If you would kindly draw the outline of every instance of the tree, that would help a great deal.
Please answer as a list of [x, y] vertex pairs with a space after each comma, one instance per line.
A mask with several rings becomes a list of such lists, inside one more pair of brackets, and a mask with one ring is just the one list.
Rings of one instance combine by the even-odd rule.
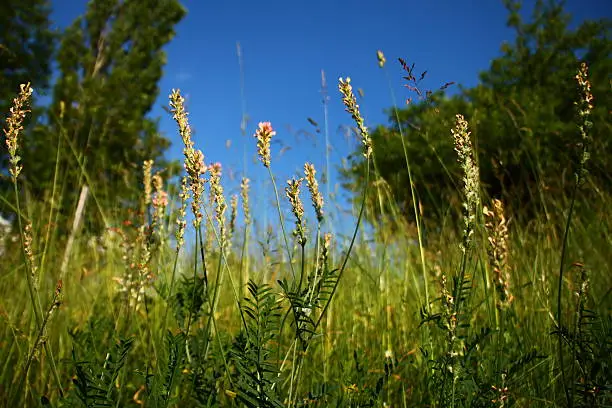
[[[3, 126], [8, 115], [13, 99], [18, 93], [20, 84], [30, 82], [39, 95], [48, 89], [51, 72], [52, 59], [56, 38], [55, 33], [51, 30], [49, 17], [50, 11], [48, 1], [42, 0], [4, 0], [0, 17], [0, 116]], [[7, 152], [3, 143], [0, 149], [0, 193], [5, 192], [11, 180], [5, 177], [7, 173]], [[36, 120], [41, 114], [41, 109], [35, 109], [28, 118], [30, 123]], [[1, 201], [0, 209], [6, 209]]]
[[[501, 196], [516, 213], [530, 214], [544, 204], [540, 192], [565, 194], [573, 184], [572, 172], [568, 168], [578, 138], [574, 103], [578, 94], [574, 77], [582, 59], [589, 64], [596, 109], [593, 113], [593, 160], [590, 165], [592, 180], [609, 191], [612, 185], [610, 164], [607, 159], [611, 155], [609, 111], [611, 107], [608, 76], [612, 69], [611, 59], [610, 20], [586, 21], [574, 30], [568, 28], [570, 19], [559, 2], [536, 1], [531, 22], [524, 23], [519, 16], [520, 3], [506, 0], [505, 4], [509, 12], [508, 25], [516, 30], [515, 44], [503, 44], [501, 56], [493, 61], [489, 70], [480, 74], [482, 83], [449, 99], [438, 92], [427, 100], [400, 110], [399, 117], [405, 140], [418, 199], [426, 219], [438, 218], [452, 208], [457, 208], [459, 172], [450, 132], [455, 114], [461, 113], [468, 119], [478, 157], [482, 182], [486, 193], [491, 196]], [[407, 220], [413, 219], [412, 200], [397, 118], [391, 111], [389, 126], [380, 126], [372, 132], [377, 171], [391, 191], [395, 206]], [[359, 155], [355, 155], [350, 168], [343, 173], [347, 185], [361, 192], [364, 164]], [[379, 216], [381, 212], [371, 212], [370, 218]]]
[[60, 159], [58, 165], [62, 186], [59, 202], [66, 211], [73, 211], [81, 187], [87, 184], [95, 196], [96, 203], [105, 203], [108, 208], [119, 207], [134, 197], [133, 193], [138, 190], [139, 170], [144, 160], [150, 159], [159, 160], [170, 142], [157, 132], [157, 121], [147, 117], [159, 93], [158, 83], [162, 76], [166, 57], [162, 47], [173, 38], [175, 25], [184, 17], [185, 11], [178, 0], [91, 0], [84, 16], [77, 19], [64, 33], [58, 53], [59, 77], [53, 89], [53, 100], [49, 110], [49, 126], [41, 127], [27, 143], [28, 186], [37, 198], [47, 197], [54, 179], [56, 153]]
[[[610, 111], [609, 75], [612, 65], [610, 58], [612, 43], [610, 38], [611, 20], [586, 21], [573, 31], [569, 29], [570, 17], [563, 9], [563, 3], [538, 0], [535, 5], [531, 22], [524, 23], [519, 16], [520, 2], [504, 0], [509, 13], [508, 25], [516, 30], [517, 36], [514, 45], [504, 44], [501, 57], [493, 61], [490, 69], [480, 75], [483, 86], [469, 91], [466, 96], [481, 106], [479, 130], [484, 137], [480, 137], [482, 156], [494, 158], [480, 162], [485, 168], [485, 183], [498, 186], [493, 192], [509, 194], [522, 201], [529, 198], [539, 201], [533, 192], [542, 189], [562, 193], [573, 184], [572, 172], [568, 170], [568, 163], [573, 162], [577, 137], [575, 102], [578, 96], [575, 76], [581, 61], [588, 62], [593, 94], [596, 98], [592, 134], [596, 153], [590, 165], [593, 178], [602, 186], [610, 185], [610, 175], [607, 158], [611, 152], [609, 111]], [[494, 176], [492, 166], [498, 166], [498, 174]]]

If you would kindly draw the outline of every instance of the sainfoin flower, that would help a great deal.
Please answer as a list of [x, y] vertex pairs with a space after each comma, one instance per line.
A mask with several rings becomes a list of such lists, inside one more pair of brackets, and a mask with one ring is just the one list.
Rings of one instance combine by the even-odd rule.
[[318, 222], [322, 222], [324, 217], [323, 210], [324, 201], [322, 196], [319, 190], [319, 186], [316, 177], [316, 171], [312, 163], [305, 163], [304, 168], [305, 177], [307, 182], [308, 187], [310, 192], [312, 201], [316, 214]]
[[222, 167], [221, 163], [217, 162], [209, 165], [210, 181], [210, 187], [215, 205], [215, 218], [219, 227], [220, 242], [222, 250], [226, 250], [226, 242], [227, 238], [226, 231], [225, 214], [227, 206], [225, 199], [223, 188], [221, 184]]
[[195, 217], [193, 225], [197, 228], [200, 224], [203, 217], [202, 211], [200, 207], [201, 201], [201, 197], [204, 191], [204, 187], [205, 179], [201, 177], [205, 173], [207, 168], [204, 161], [204, 156], [201, 150], [195, 149], [191, 136], [191, 128], [189, 124], [187, 111], [185, 109], [185, 100], [179, 90], [173, 90], [170, 96], [170, 106], [173, 117], [178, 126], [180, 135], [184, 145], [183, 153], [185, 157], [184, 166], [187, 173], [192, 199], [192, 211]]
[[476, 221], [476, 210], [480, 204], [479, 177], [479, 169], [475, 159], [474, 150], [472, 146], [468, 124], [463, 115], [457, 114], [456, 117], [455, 127], [451, 130], [455, 145], [455, 150], [458, 155], [458, 161], [463, 171], [463, 185], [464, 199], [463, 203], [464, 217], [464, 239], [461, 247], [463, 251], [467, 250], [471, 245]]
[[273, 129], [270, 122], [260, 122], [254, 136], [257, 140], [257, 144], [258, 154], [260, 159], [265, 167], [270, 167], [271, 154], [270, 149], [270, 145], [271, 139], [276, 133]]
[[9, 153], [9, 171], [15, 181], [22, 170], [22, 166], [19, 164], [21, 160], [20, 156], [18, 155], [19, 141], [18, 142], [19, 135], [23, 129], [23, 122], [26, 115], [30, 109], [26, 109], [33, 91], [29, 83], [20, 85], [20, 92], [18, 96], [13, 99], [13, 105], [10, 109], [10, 114], [6, 121], [7, 126], [4, 130], [6, 139], [6, 143]]
[[294, 234], [297, 238], [300, 245], [304, 245], [306, 242], [306, 237], [304, 221], [304, 208], [300, 196], [300, 188], [303, 178], [293, 178], [287, 181], [287, 186], [285, 189], [287, 198], [288, 198], [294, 215], [296, 219]]

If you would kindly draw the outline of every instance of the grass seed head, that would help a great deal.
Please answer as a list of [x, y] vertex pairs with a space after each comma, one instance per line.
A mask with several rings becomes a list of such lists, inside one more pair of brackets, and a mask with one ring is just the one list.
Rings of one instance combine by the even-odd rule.
[[347, 112], [350, 113], [356, 124], [361, 137], [364, 148], [364, 157], [369, 158], [372, 153], [372, 142], [367, 128], [364, 124], [364, 121], [359, 109], [359, 105], [358, 105], [350, 83], [351, 79], [347, 77], [346, 80], [339, 78], [339, 89], [343, 97], [343, 103], [345, 106]]

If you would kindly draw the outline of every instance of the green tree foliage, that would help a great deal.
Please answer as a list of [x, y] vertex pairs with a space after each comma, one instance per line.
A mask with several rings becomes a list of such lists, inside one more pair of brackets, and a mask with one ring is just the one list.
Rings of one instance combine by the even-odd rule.
[[[610, 114], [611, 107], [609, 74], [612, 70], [610, 31], [611, 20], [586, 21], [574, 29], [569, 28], [570, 17], [563, 9], [561, 2], [537, 0], [530, 22], [523, 22], [519, 13], [520, 5], [517, 1], [505, 0], [509, 14], [508, 25], [516, 31], [515, 43], [502, 45], [502, 55], [493, 61], [488, 71], [481, 73], [481, 84], [471, 89], [462, 89], [458, 95], [446, 97], [440, 92], [434, 93], [426, 100], [399, 110], [398, 115], [407, 148], [418, 200], [426, 219], [436, 218], [453, 208], [457, 208], [459, 171], [450, 133], [455, 114], [461, 113], [468, 119], [481, 170], [481, 178], [486, 194], [503, 198], [516, 213], [528, 213], [542, 207], [544, 194], [563, 194], [573, 186], [573, 171], [568, 164], [575, 160], [573, 153], [579, 140], [574, 102], [578, 95], [575, 76], [581, 60], [589, 64], [595, 108], [593, 115], [593, 159], [590, 165], [591, 180], [600, 187], [609, 189], [612, 185], [610, 164], [607, 159], [612, 156]], [[391, 207], [398, 208], [407, 221], [414, 218], [410, 188], [396, 113], [389, 111], [389, 126], [380, 126], [372, 132], [376, 165], [380, 178], [372, 182], [387, 185], [394, 205], [388, 206], [385, 200], [377, 200], [381, 189], [372, 189], [370, 219], [378, 217]], [[358, 191], [362, 189], [363, 159], [356, 153], [344, 175], [347, 184]]]
[[[39, 95], [48, 89], [51, 70], [51, 66], [56, 37], [50, 26], [49, 15], [51, 11], [47, 0], [3, 0], [0, 16], [0, 121], [4, 124], [9, 112], [13, 99], [18, 93], [20, 84], [30, 82]], [[11, 180], [4, 178], [8, 166], [6, 150], [3, 145], [0, 149], [0, 174], [4, 176], [0, 180], [0, 191], [4, 191]], [[27, 117], [36, 119], [39, 114], [40, 110], [35, 110]], [[4, 209], [1, 202], [0, 209]]]
[[[133, 193], [139, 189], [138, 180], [139, 169], [145, 159], [159, 160], [170, 142], [158, 133], [156, 121], [148, 116], [159, 93], [158, 85], [166, 61], [163, 47], [174, 37], [176, 24], [183, 18], [185, 11], [178, 0], [93, 0], [88, 3], [87, 12], [72, 24], [63, 35], [57, 58], [59, 75], [53, 89], [53, 100], [49, 110], [49, 124], [35, 132], [27, 144], [28, 180], [30, 189], [38, 199], [47, 196], [54, 179], [57, 151], [59, 156], [58, 165], [62, 189], [59, 197], [54, 198], [64, 208], [73, 211], [81, 186], [85, 184], [89, 186], [97, 202], [110, 206], [117, 206], [133, 197]], [[90, 210], [95, 211], [97, 206], [91, 205]]]

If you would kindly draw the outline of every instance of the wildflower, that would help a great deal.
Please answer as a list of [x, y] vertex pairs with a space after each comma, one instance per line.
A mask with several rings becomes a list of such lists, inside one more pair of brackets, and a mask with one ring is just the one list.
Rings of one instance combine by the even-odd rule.
[[215, 208], [215, 218], [219, 227], [220, 235], [220, 244], [222, 252], [226, 248], [227, 238], [225, 218], [225, 212], [227, 207], [221, 183], [222, 165], [218, 162], [209, 166], [210, 178], [210, 187], [216, 207]]
[[315, 176], [316, 175], [316, 171], [313, 164], [309, 163], [305, 163], [304, 168], [305, 176], [310, 193], [314, 209], [319, 223], [323, 221], [323, 209], [324, 201], [322, 196], [319, 190], [319, 186]]
[[163, 189], [163, 180], [159, 172], [153, 176], [152, 181], [153, 187], [154, 185], [155, 194], [152, 199], [152, 205], [155, 207], [161, 207], [165, 208], [168, 204], [168, 197], [167, 193]]
[[364, 146], [364, 157], [369, 158], [372, 153], [372, 141], [369, 135], [369, 133], [359, 110], [359, 106], [356, 101], [356, 98], [353, 92], [352, 87], [350, 84], [350, 78], [347, 77], [346, 80], [339, 78], [339, 89], [343, 96], [343, 102], [346, 108], [346, 111], [352, 115], [352, 117], [356, 123]]
[[207, 169], [204, 160], [204, 156], [202, 152], [193, 148], [194, 144], [191, 137], [191, 129], [188, 120], [188, 114], [185, 109], [184, 105], [185, 101], [181, 95], [179, 90], [173, 90], [170, 96], [170, 105], [174, 120], [176, 121], [184, 146], [183, 152], [185, 157], [184, 166], [189, 178], [189, 183], [192, 196], [192, 211], [195, 217], [194, 221], [194, 225], [197, 229], [201, 223], [203, 216], [201, 209], [201, 198], [204, 191], [204, 187], [205, 179], [201, 178]]
[[329, 257], [329, 251], [332, 237], [331, 233], [325, 233], [322, 240], [322, 248], [321, 253], [318, 260], [318, 270], [323, 272], [326, 268]]
[[36, 289], [38, 288], [38, 269], [36, 265], [34, 259], [33, 246], [32, 229], [32, 225], [30, 221], [24, 226], [23, 237], [23, 246], [26, 257], [29, 264], [33, 287]]
[[494, 280], [495, 287], [499, 297], [498, 307], [503, 308], [507, 307], [512, 302], [513, 297], [509, 290], [509, 271], [507, 263], [508, 251], [508, 231], [507, 222], [504, 215], [504, 210], [503, 203], [499, 200], [495, 199], [493, 202], [493, 210], [490, 210], [486, 207], [483, 208], [483, 213], [488, 222], [484, 223], [488, 233], [488, 240], [489, 244], [488, 249], [489, 261], [495, 275]]
[[474, 232], [476, 220], [476, 210], [480, 202], [479, 187], [479, 170], [474, 158], [474, 153], [470, 138], [471, 132], [468, 131], [468, 123], [461, 114], [457, 114], [455, 128], [451, 130], [455, 143], [455, 150], [458, 155], [458, 160], [463, 171], [463, 181], [464, 199], [463, 203], [464, 213], [464, 241], [462, 245], [462, 250], [465, 251], [471, 246], [473, 232]]
[[500, 408], [505, 407], [508, 400], [509, 394], [509, 388], [505, 385], [506, 381], [506, 374], [502, 373], [501, 376], [503, 386], [498, 387], [493, 385], [491, 388], [497, 395], [495, 398], [490, 401], [495, 404]]
[[249, 225], [251, 221], [250, 214], [249, 201], [250, 179], [243, 177], [241, 183], [241, 194], [242, 202], [245, 224]]
[[15, 182], [22, 169], [20, 164], [21, 158], [17, 153], [19, 146], [18, 138], [20, 133], [23, 129], [23, 121], [26, 115], [29, 111], [26, 107], [33, 91], [29, 83], [20, 85], [20, 92], [18, 96], [13, 99], [13, 105], [10, 109], [10, 115], [6, 121], [8, 126], [4, 130], [6, 138], [6, 143], [9, 153], [9, 160], [10, 166], [9, 171]]
[[299, 310], [301, 314], [307, 317], [309, 317], [310, 316], [312, 312], [312, 308], [310, 307], [303, 307]]
[[161, 227], [162, 225], [166, 209], [168, 205], [168, 196], [167, 192], [163, 190], [163, 179], [158, 171], [152, 178], [152, 182], [155, 193], [152, 199], [152, 205], [154, 209], [154, 223]]
[[591, 92], [591, 85], [588, 76], [588, 68], [587, 64], [583, 62], [580, 67], [575, 77], [577, 81], [580, 93], [580, 99], [575, 103], [577, 107], [580, 120], [579, 125], [579, 129], [581, 138], [578, 147], [582, 150], [575, 176], [578, 185], [583, 183], [587, 172], [586, 165], [590, 157], [588, 149], [590, 142], [589, 130], [593, 126], [590, 117], [593, 107], [593, 96]]
[[235, 230], [237, 216], [238, 198], [238, 197], [235, 193], [231, 198], [230, 203], [230, 207], [231, 211], [230, 212], [229, 233], [229, 240], [231, 243], [231, 237], [232, 237]]
[[177, 229], [175, 233], [175, 237], [177, 242], [177, 250], [183, 246], [184, 242], [184, 233], [186, 226], [186, 207], [188, 199], [189, 194], [187, 177], [182, 177], [181, 182], [181, 192], [179, 193], [179, 197], [181, 202], [181, 206], [178, 210], [177, 219], [176, 218]]
[[294, 234], [297, 238], [300, 245], [305, 245], [306, 241], [304, 221], [303, 223], [304, 210], [302, 202], [300, 198], [300, 188], [303, 178], [298, 179], [294, 178], [287, 181], [286, 194], [290, 202], [291, 208], [296, 220]]
[[147, 232], [147, 227], [144, 225], [139, 228], [137, 240], [139, 244], [139, 257], [135, 266], [138, 273], [138, 278], [136, 284], [136, 288], [137, 294], [134, 300], [135, 300], [138, 305], [144, 298], [144, 293], [145, 287], [150, 285], [154, 276], [153, 275], [150, 269], [151, 252], [150, 243]]
[[271, 139], [276, 133], [273, 129], [270, 122], [260, 122], [254, 136], [257, 140], [257, 144], [258, 154], [260, 159], [265, 167], [269, 168], [271, 159], [270, 144]]
[[143, 163], [143, 172], [144, 194], [144, 203], [147, 207], [151, 202], [152, 188], [151, 184], [152, 184], [151, 174], [152, 172], [153, 160], [145, 160]]

